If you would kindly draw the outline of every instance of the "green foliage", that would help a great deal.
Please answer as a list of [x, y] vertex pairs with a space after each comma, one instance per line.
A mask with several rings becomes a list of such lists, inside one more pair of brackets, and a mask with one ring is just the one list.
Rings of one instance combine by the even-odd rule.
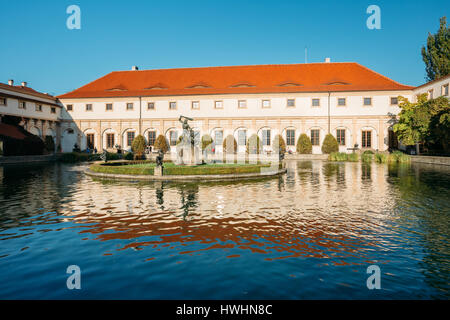
[[202, 151], [207, 150], [205, 151], [210, 152], [212, 151], [213, 141], [212, 137], [208, 134], [204, 134], [201, 139], [201, 143]]
[[55, 150], [55, 143], [53, 137], [49, 135], [47, 135], [44, 140], [45, 148], [48, 152], [53, 153]]
[[246, 149], [246, 153], [249, 154], [260, 154], [262, 150], [262, 144], [261, 140], [257, 134], [254, 134], [250, 136], [251, 137], [247, 140]]
[[386, 163], [388, 158], [388, 156], [386, 154], [382, 153], [376, 153], [375, 156], [375, 161], [378, 163]]
[[237, 152], [237, 144], [236, 140], [232, 135], [228, 135], [223, 141], [223, 153], [229, 154], [233, 154]]
[[154, 149], [157, 150], [161, 150], [165, 153], [169, 151], [170, 149], [168, 142], [165, 136], [163, 135], [159, 135], [156, 140], [154, 145]]
[[361, 161], [364, 162], [368, 162], [368, 163], [372, 162], [373, 157], [373, 153], [363, 153], [361, 156]]
[[373, 154], [375, 153], [371, 150], [366, 150], [362, 153], [365, 154], [375, 155]]
[[125, 154], [124, 159], [127, 160], [134, 160], [134, 154], [131, 152], [129, 152]]
[[405, 145], [413, 145], [417, 143], [421, 143], [425, 144], [427, 148], [434, 149], [442, 149], [446, 153], [450, 152], [449, 144], [450, 138], [450, 103], [448, 99], [443, 97], [427, 100], [427, 94], [423, 94], [418, 97], [418, 102], [412, 103], [407, 99], [400, 97], [400, 102], [399, 107], [402, 109], [399, 115], [399, 119], [398, 123], [394, 125], [394, 130], [397, 134], [401, 142]]
[[277, 154], [282, 154], [286, 153], [286, 144], [282, 136], [278, 134], [274, 137], [274, 138], [272, 146], [273, 151]]
[[358, 162], [359, 160], [359, 155], [356, 153], [351, 153], [347, 154], [347, 161], [354, 162]]
[[335, 137], [331, 134], [327, 134], [323, 142], [322, 147], [321, 149], [324, 154], [329, 154], [333, 152], [338, 152], [339, 148], [338, 142], [337, 141]]
[[310, 138], [305, 134], [301, 134], [298, 140], [296, 148], [297, 149], [297, 153], [302, 154], [312, 154], [312, 144]]
[[330, 153], [329, 158], [328, 156], [329, 161], [347, 161], [348, 159], [348, 155], [346, 153], [340, 152], [332, 152], [334, 153]]
[[392, 153], [391, 153], [388, 158], [388, 162], [393, 163], [408, 163], [411, 161], [411, 157], [408, 155], [407, 155], [400, 151], [396, 151]]
[[427, 80], [430, 81], [440, 78], [449, 74], [450, 72], [450, 30], [447, 26], [446, 17], [442, 17], [440, 20], [440, 26], [437, 33], [428, 35], [426, 48], [423, 46], [421, 51], [423, 60], [426, 66]]
[[141, 135], [137, 135], [132, 142], [132, 150], [136, 158], [140, 159], [141, 158], [142, 158], [145, 152], [146, 144], [145, 138]]

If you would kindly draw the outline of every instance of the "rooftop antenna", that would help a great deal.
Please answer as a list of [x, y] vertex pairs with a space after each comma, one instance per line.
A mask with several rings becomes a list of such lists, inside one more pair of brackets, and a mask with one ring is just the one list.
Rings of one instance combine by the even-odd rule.
[[305, 45], [305, 65], [307, 62], [307, 48]]

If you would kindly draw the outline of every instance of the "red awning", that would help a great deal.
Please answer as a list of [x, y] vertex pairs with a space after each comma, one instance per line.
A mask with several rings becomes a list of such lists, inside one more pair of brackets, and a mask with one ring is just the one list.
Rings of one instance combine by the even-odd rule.
[[8, 137], [9, 138], [22, 140], [22, 139], [26, 138], [26, 135], [22, 132], [21, 132], [19, 128], [15, 126], [3, 123], [0, 123], [0, 136]]

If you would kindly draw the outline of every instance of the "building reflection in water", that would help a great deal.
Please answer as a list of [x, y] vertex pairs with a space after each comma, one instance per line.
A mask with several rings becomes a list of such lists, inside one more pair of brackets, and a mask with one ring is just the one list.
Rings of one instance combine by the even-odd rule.
[[287, 161], [287, 175], [278, 178], [239, 182], [179, 183], [160, 182], [148, 183], [134, 183], [93, 180], [82, 173], [83, 168], [57, 165], [26, 170], [4, 168], [2, 175], [0, 229], [0, 241], [27, 235], [19, 232], [17, 228], [62, 222], [72, 223], [70, 228], [85, 236], [85, 241], [111, 242], [110, 254], [114, 255], [130, 249], [145, 250], [148, 259], [156, 259], [164, 252], [181, 255], [196, 255], [219, 250], [226, 256], [237, 257], [253, 253], [269, 261], [296, 257], [317, 258], [325, 264], [343, 265], [375, 263], [382, 264], [391, 260], [389, 254], [401, 248], [410, 248], [414, 242], [427, 252], [422, 263], [432, 279], [438, 270], [449, 271], [448, 262], [442, 261], [442, 255], [448, 255], [448, 244], [442, 242], [442, 235], [448, 236], [448, 184], [450, 173], [421, 167], [390, 167], [386, 165], [353, 163], [332, 163], [317, 161]]

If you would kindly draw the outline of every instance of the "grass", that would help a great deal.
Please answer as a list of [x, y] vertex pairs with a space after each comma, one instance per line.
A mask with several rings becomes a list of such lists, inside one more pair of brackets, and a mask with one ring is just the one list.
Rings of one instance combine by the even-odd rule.
[[[263, 167], [270, 167], [270, 163], [260, 164], [228, 163], [198, 165], [196, 166], [182, 166], [169, 162], [164, 164], [164, 175], [202, 175], [225, 174], [259, 173]], [[123, 162], [121, 163], [100, 163], [91, 165], [89, 170], [99, 173], [118, 174], [139, 175], [153, 175], [154, 173], [155, 163], [137, 163], [127, 164]]]

